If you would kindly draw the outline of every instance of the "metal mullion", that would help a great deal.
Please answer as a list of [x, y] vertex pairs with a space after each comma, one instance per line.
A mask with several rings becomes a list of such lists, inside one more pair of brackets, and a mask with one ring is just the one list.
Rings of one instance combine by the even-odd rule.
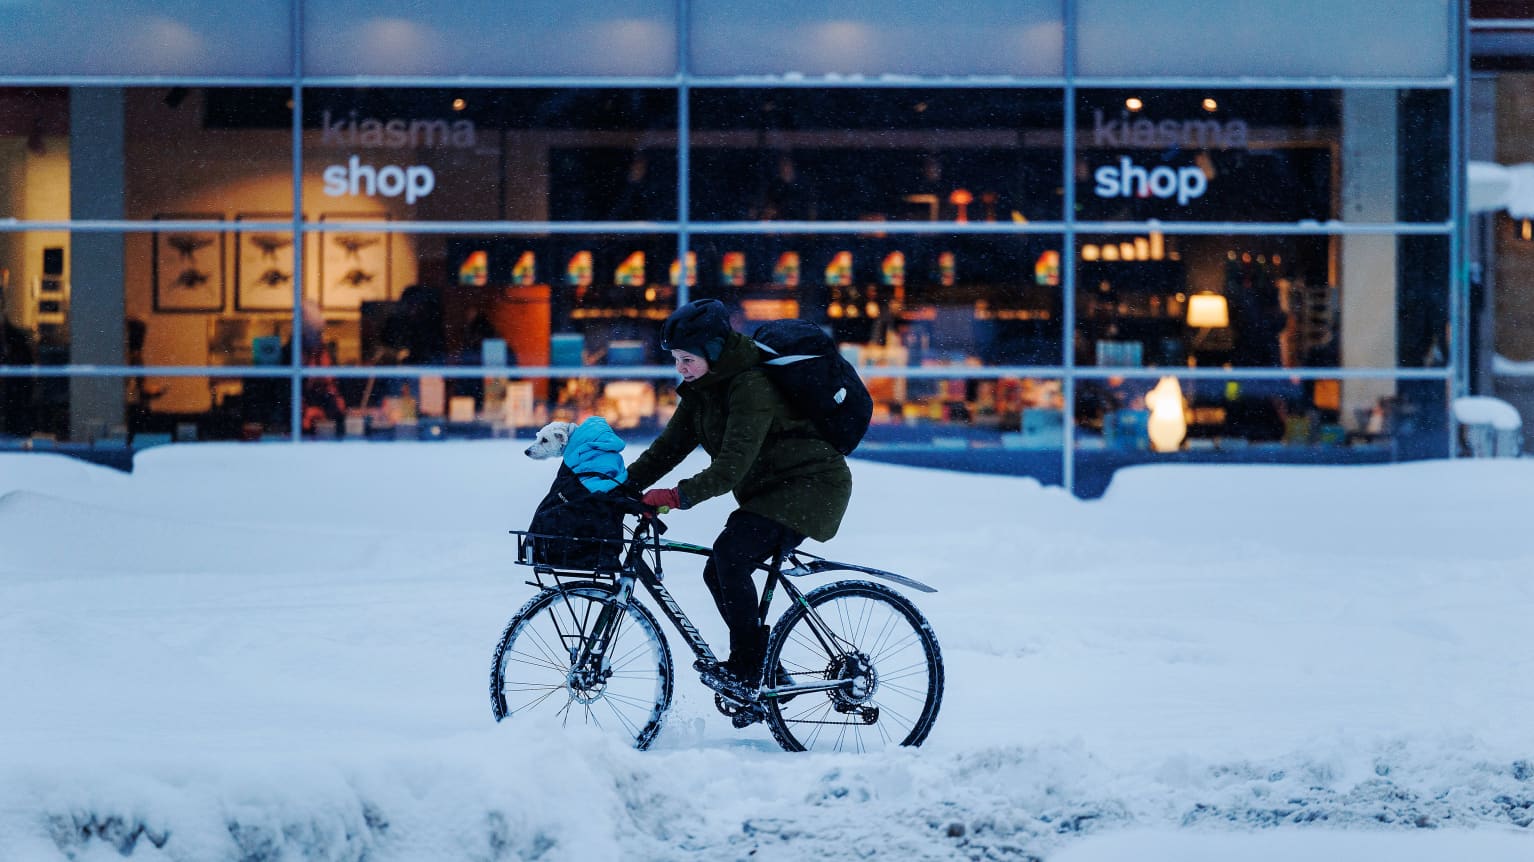
[[294, 231], [294, 252], [291, 319], [292, 323], [289, 352], [290, 394], [290, 442], [297, 443], [302, 440], [303, 334], [302, 306], [305, 288], [303, 275], [305, 264], [304, 254], [303, 195], [304, 180], [303, 171], [303, 0], [291, 0], [292, 79], [289, 83], [293, 107], [290, 119], [291, 141], [291, 226]]
[[1449, 235], [1455, 230], [1454, 221], [1409, 223], [1391, 222], [1345, 222], [1341, 221], [1309, 222], [1168, 222], [1148, 220], [1139, 222], [1078, 222], [1074, 225], [1079, 232], [1116, 234], [1155, 231], [1170, 235], [1288, 235], [1311, 236], [1347, 235]]
[[1168, 365], [1163, 366], [1109, 367], [1079, 367], [1074, 371], [1077, 377], [1095, 379], [1130, 378], [1157, 378], [1168, 375], [1183, 379], [1229, 380], [1234, 379], [1272, 380], [1361, 379], [1390, 378], [1394, 379], [1439, 380], [1451, 384], [1455, 371], [1449, 366], [1429, 368], [1375, 367], [1235, 368], [1201, 366], [1195, 367]]
[[1077, 30], [1076, 0], [1062, 0], [1063, 53], [1062, 58], [1065, 81], [1063, 92], [1063, 132], [1061, 166], [1065, 228], [1061, 251], [1062, 269], [1061, 361], [1065, 369], [1061, 377], [1062, 395], [1062, 484], [1069, 493], [1075, 494], [1074, 458], [1075, 404], [1075, 350], [1076, 314], [1075, 291], [1078, 256], [1076, 252], [1077, 223], [1075, 178], [1076, 114], [1076, 52]]
[[678, 269], [677, 306], [690, 302], [690, 289], [687, 266], [690, 236], [690, 93], [688, 73], [690, 65], [690, 0], [677, 0], [677, 131], [676, 146], [678, 177], [677, 182], [677, 251]]
[[[1069, 370], [1075, 377], [1089, 379], [1135, 378], [1158, 378], [1170, 373], [1185, 379], [1257, 379], [1300, 380], [1384, 377], [1452, 382], [1456, 371], [1447, 365], [1430, 368], [1373, 367], [1314, 367], [1296, 368], [1184, 366], [1167, 365], [1122, 367], [1104, 366], [1073, 366]], [[82, 364], [74, 365], [0, 365], [0, 377], [119, 376], [188, 377], [287, 377], [295, 373], [288, 366], [145, 366]], [[1066, 366], [1007, 366], [864, 366], [859, 371], [871, 378], [925, 379], [997, 379], [1013, 377], [1048, 378], [1066, 375]], [[368, 377], [417, 378], [428, 376], [475, 379], [499, 368], [479, 366], [301, 366], [300, 377], [364, 378]], [[638, 366], [514, 366], [515, 376], [537, 377], [646, 378], [673, 378], [675, 369], [665, 365]], [[1510, 376], [1534, 377], [1534, 372], [1514, 373]]]
[[291, 76], [164, 76], [160, 75], [146, 76], [119, 75], [109, 76], [83, 75], [34, 76], [0, 76], [0, 86], [31, 87], [111, 87], [140, 88], [178, 86], [191, 87], [220, 87], [285, 86], [292, 83]]
[[700, 89], [736, 88], [741, 89], [951, 89], [1023, 89], [1062, 88], [1067, 80], [1062, 77], [1011, 77], [1007, 76], [987, 77], [974, 76], [960, 77], [922, 77], [836, 78], [757, 76], [694, 76], [688, 75], [688, 86]]
[[303, 230], [310, 233], [326, 232], [340, 230], [364, 230], [371, 233], [406, 234], [627, 234], [637, 235], [673, 233], [681, 226], [675, 222], [580, 222], [476, 221], [472, 222], [452, 221], [410, 221], [364, 222], [327, 221], [322, 223], [304, 223]]
[[1309, 89], [1332, 90], [1355, 89], [1451, 89], [1455, 84], [1455, 75], [1427, 78], [1258, 77], [1251, 78], [1233, 77], [1151, 76], [1143, 77], [1103, 77], [1079, 78], [1074, 81], [1078, 89], [1122, 89], [1126, 88], [1193, 89]]
[[[1469, 394], [1472, 383], [1469, 379], [1469, 332], [1474, 323], [1469, 305], [1468, 259], [1466, 239], [1469, 229], [1469, 216], [1463, 181], [1469, 123], [1469, 23], [1460, 4], [1449, 4], [1450, 25], [1455, 37], [1455, 61], [1459, 85], [1450, 92], [1450, 187], [1451, 221], [1457, 229], [1450, 233], [1449, 314], [1450, 349], [1449, 364], [1457, 372], [1451, 388], [1451, 398]], [[1451, 458], [1457, 455], [1455, 422], [1451, 410], [1446, 422], [1448, 436], [1447, 447]]]
[[529, 89], [548, 88], [571, 89], [656, 89], [674, 88], [678, 85], [680, 76], [590, 77], [524, 76], [474, 76], [452, 77], [359, 75], [355, 76], [310, 76], [303, 79], [304, 87], [356, 88], [381, 87], [408, 89], [448, 89], [457, 88], [480, 89]]
[[728, 222], [694, 222], [689, 224], [689, 230], [694, 233], [714, 235], [743, 233], [752, 234], [890, 234], [921, 235], [939, 234], [1002, 235], [1055, 234], [1065, 231], [1066, 222], [970, 222], [966, 223], [921, 221], [897, 222], [825, 221], [732, 221]]

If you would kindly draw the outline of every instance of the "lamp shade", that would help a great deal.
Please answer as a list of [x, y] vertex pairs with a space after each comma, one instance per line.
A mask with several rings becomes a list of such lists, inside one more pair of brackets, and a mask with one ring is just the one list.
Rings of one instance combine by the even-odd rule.
[[1229, 326], [1229, 317], [1227, 299], [1222, 295], [1211, 293], [1193, 294], [1189, 299], [1186, 322], [1188, 326], [1196, 328], [1220, 328]]

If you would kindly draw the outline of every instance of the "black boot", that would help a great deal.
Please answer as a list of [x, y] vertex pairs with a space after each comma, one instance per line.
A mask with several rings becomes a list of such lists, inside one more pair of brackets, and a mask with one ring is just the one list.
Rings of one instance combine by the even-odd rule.
[[763, 663], [766, 651], [769, 629], [765, 626], [755, 626], [738, 637], [732, 630], [731, 637], [731, 653], [725, 664], [731, 673], [739, 679], [748, 682], [753, 689], [759, 687], [762, 681]]

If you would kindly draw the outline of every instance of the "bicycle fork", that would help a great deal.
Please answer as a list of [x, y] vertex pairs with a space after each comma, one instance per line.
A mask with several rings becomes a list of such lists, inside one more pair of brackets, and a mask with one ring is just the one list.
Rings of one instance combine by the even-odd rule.
[[619, 577], [616, 595], [612, 601], [602, 603], [593, 625], [586, 627], [575, 615], [566, 598], [567, 607], [578, 630], [566, 639], [566, 647], [571, 657], [571, 681], [585, 688], [605, 680], [611, 673], [611, 657], [607, 648], [616, 641], [623, 614], [632, 598], [634, 577]]

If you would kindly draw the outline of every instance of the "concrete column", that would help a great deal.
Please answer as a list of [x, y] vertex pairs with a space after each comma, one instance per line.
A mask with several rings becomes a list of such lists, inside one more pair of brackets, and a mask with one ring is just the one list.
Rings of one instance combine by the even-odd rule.
[[[1397, 285], [1396, 238], [1390, 235], [1341, 237], [1339, 269], [1341, 366], [1393, 368], [1397, 365]], [[1389, 90], [1344, 90], [1342, 106], [1341, 209], [1343, 221], [1386, 223], [1396, 221], [1397, 199], [1397, 119], [1396, 92]], [[1342, 386], [1342, 422], [1355, 428], [1358, 410], [1372, 409], [1380, 399], [1396, 393], [1393, 380], [1344, 380]]]
[[[70, 243], [71, 296], [69, 313], [70, 361], [74, 364], [121, 365], [125, 356], [124, 263], [124, 237], [118, 233], [72, 233]], [[70, 92], [70, 213], [74, 219], [124, 219], [124, 101], [122, 88], [76, 87]], [[70, 440], [84, 441], [125, 421], [123, 380], [119, 378], [74, 378], [70, 382]]]

